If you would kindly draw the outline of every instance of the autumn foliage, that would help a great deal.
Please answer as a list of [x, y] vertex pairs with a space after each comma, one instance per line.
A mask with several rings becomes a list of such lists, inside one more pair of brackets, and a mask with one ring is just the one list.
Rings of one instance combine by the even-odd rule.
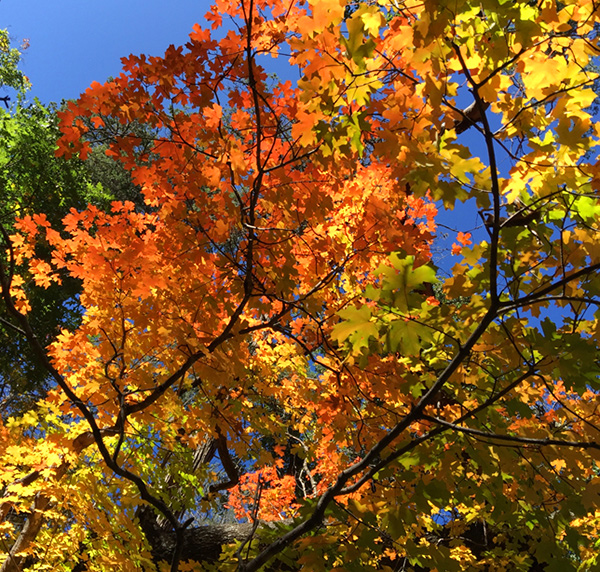
[[[600, 507], [598, 381], [599, 225], [597, 148], [600, 132], [594, 118], [599, 15], [593, 1], [343, 1], [217, 0], [184, 47], [170, 47], [164, 55], [124, 57], [122, 74], [106, 84], [96, 83], [62, 110], [57, 156], [86, 158], [98, 136], [111, 143], [107, 153], [129, 170], [144, 202], [114, 201], [109, 212], [95, 206], [72, 210], [57, 226], [42, 212], [24, 213], [3, 229], [0, 269], [4, 324], [28, 342], [48, 374], [47, 394], [30, 411], [3, 410], [0, 431], [2, 570], [259, 570], [268, 565], [313, 570], [592, 570], [596, 565]], [[79, 280], [81, 324], [41, 340], [32, 326], [31, 296], [70, 277]], [[254, 524], [241, 544], [223, 542], [220, 563], [185, 549], [197, 525], [224, 521]], [[152, 145], [145, 145], [134, 126], [143, 124], [152, 134]], [[262, 521], [279, 522], [261, 536]], [[156, 539], [170, 533], [170, 549]], [[438, 209], [445, 223], [436, 229]]]

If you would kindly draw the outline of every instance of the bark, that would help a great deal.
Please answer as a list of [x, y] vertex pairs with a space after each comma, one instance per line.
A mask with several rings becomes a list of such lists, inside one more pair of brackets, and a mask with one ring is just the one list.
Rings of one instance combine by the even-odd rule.
[[50, 504], [49, 498], [38, 494], [32, 508], [32, 512], [28, 518], [16, 541], [11, 548], [7, 558], [1, 568], [1, 572], [21, 572], [25, 557], [18, 554], [27, 549], [38, 533], [45, 519], [44, 512]]
[[[260, 522], [256, 530], [252, 523], [234, 523], [211, 524], [190, 528], [184, 531], [184, 541], [180, 561], [192, 560], [196, 562], [205, 563], [215, 562], [219, 559], [224, 546], [237, 542], [244, 542], [255, 537], [260, 541], [265, 532], [274, 527], [276, 523]], [[138, 516], [141, 528], [151, 546], [151, 554], [156, 563], [163, 561], [171, 562], [176, 546], [175, 534], [160, 525], [156, 514], [150, 506], [143, 506], [138, 511]], [[271, 572], [296, 570], [274, 559], [266, 569]]]
[[[477, 123], [482, 121], [482, 115], [480, 107], [475, 100], [472, 104], [462, 111], [462, 117], [454, 122], [454, 128], [457, 135], [462, 133]], [[484, 111], [489, 107], [489, 103], [485, 102], [482, 102], [482, 106]]]
[[[214, 524], [190, 528], [184, 531], [184, 542], [180, 560], [192, 560], [200, 562], [212, 562], [218, 560], [224, 546], [233, 542], [246, 540], [252, 532], [253, 527], [252, 523], [232, 523], [228, 524]], [[157, 523], [152, 510], [145, 507], [139, 513], [140, 525], [152, 548], [152, 556], [156, 562], [163, 561], [170, 562], [175, 550], [175, 535], [172, 531], [166, 530]]]

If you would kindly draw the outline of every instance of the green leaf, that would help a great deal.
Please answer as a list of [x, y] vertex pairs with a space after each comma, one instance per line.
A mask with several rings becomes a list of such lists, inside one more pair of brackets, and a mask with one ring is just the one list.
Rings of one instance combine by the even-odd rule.
[[423, 346], [423, 342], [431, 337], [428, 329], [419, 324], [409, 320], [400, 319], [392, 322], [389, 327], [386, 338], [386, 350], [393, 352], [399, 352], [405, 356], [413, 356], [418, 355]]
[[335, 325], [331, 334], [332, 339], [341, 344], [348, 342], [353, 346], [353, 353], [357, 353], [364, 347], [368, 347], [369, 338], [373, 337], [377, 338], [379, 334], [378, 327], [371, 321], [372, 317], [371, 311], [368, 306], [362, 306], [358, 308], [351, 307], [341, 310], [337, 315], [343, 320]]
[[437, 282], [434, 268], [424, 265], [414, 269], [414, 256], [401, 257], [401, 253], [391, 253], [390, 260], [392, 267], [383, 264], [377, 269], [377, 274], [382, 276], [382, 297], [390, 302], [397, 309], [406, 314], [411, 307], [420, 306], [423, 300], [422, 295], [413, 295], [425, 284], [432, 284]]

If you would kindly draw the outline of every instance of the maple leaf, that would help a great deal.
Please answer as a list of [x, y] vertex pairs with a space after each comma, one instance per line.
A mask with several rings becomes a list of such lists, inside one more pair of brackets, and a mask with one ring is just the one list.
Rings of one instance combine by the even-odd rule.
[[342, 321], [334, 326], [331, 335], [332, 339], [341, 344], [348, 340], [352, 345], [354, 352], [358, 353], [363, 348], [368, 347], [368, 342], [371, 337], [377, 338], [379, 333], [376, 325], [372, 320], [371, 309], [367, 306], [362, 306], [358, 308], [351, 307], [340, 310], [338, 314]]

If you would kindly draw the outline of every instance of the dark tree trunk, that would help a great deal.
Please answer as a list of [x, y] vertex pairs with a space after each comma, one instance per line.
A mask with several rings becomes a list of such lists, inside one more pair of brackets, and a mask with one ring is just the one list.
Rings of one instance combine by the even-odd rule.
[[[244, 541], [251, 535], [253, 527], [252, 523], [231, 523], [229, 524], [212, 524], [188, 529], [184, 531], [184, 541], [181, 556], [181, 561], [190, 560], [201, 562], [212, 562], [218, 560], [224, 545], [239, 541]], [[170, 562], [175, 549], [175, 534], [159, 525], [155, 513], [148, 507], [143, 507], [137, 512], [141, 527], [152, 548], [152, 555], [155, 561], [165, 561]]]

